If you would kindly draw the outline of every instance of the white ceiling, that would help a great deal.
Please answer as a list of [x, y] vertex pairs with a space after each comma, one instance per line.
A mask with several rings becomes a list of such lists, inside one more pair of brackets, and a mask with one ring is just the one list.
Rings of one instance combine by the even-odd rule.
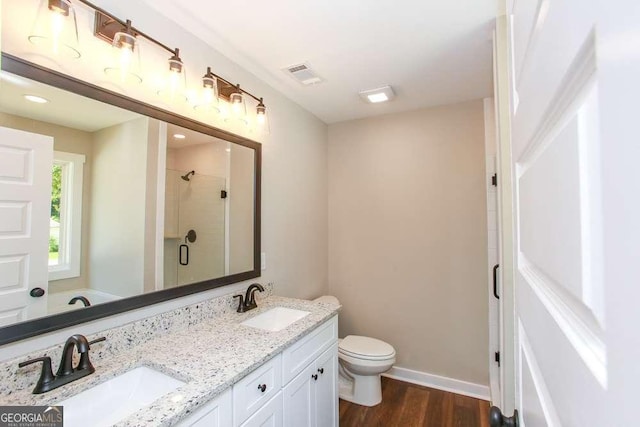
[[[9, 73], [4, 71], [0, 71], [0, 111], [10, 114], [31, 119], [54, 124], [88, 132], [92, 132], [131, 120], [142, 116], [136, 113], [107, 104]], [[35, 95], [46, 99], [50, 102], [43, 104], [37, 104], [26, 100], [23, 95]]]
[[[149, 6], [159, 11], [323, 120], [329, 123], [481, 98], [491, 95], [491, 33], [497, 8], [497, 0], [370, 0], [324, 1], [274, 0], [269, 1], [241, 0], [224, 1], [194, 0], [179, 2], [172, 0], [145, 0]], [[282, 71], [286, 66], [307, 62], [325, 82], [315, 86], [303, 86]], [[366, 104], [358, 96], [359, 91], [387, 85], [393, 86], [397, 96], [393, 101], [381, 104]]]
[[[223, 150], [229, 147], [229, 142], [215, 137], [169, 123], [167, 123], [167, 147], [173, 149], [178, 149], [190, 146], [205, 144], [215, 144], [218, 149]], [[174, 137], [175, 134], [181, 134], [186, 137], [183, 139], [179, 139]]]

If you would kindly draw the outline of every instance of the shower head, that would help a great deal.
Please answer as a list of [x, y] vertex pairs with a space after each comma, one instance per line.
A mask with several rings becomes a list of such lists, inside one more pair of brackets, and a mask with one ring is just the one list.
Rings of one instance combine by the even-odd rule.
[[194, 172], [193, 170], [182, 176], [180, 177], [185, 181], [190, 181], [190, 177], [194, 175], [195, 174], [195, 170]]

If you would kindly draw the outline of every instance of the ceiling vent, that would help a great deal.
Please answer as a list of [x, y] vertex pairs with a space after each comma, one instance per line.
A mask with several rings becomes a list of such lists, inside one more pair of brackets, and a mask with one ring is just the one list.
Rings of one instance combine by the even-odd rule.
[[317, 84], [323, 81], [309, 66], [308, 64], [304, 63], [290, 66], [284, 69], [285, 72], [297, 81], [304, 85], [312, 85]]

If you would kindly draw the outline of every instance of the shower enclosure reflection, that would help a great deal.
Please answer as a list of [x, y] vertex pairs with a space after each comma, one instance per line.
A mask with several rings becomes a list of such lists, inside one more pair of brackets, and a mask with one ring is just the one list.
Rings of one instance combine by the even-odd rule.
[[[224, 251], [226, 235], [225, 230], [226, 219], [225, 212], [225, 200], [221, 196], [226, 189], [226, 177], [191, 173], [184, 174], [183, 170], [166, 169], [164, 257], [164, 287], [168, 288], [201, 281], [225, 275], [225, 255]], [[195, 238], [189, 239], [190, 231]]]
[[[165, 191], [164, 254], [164, 287], [169, 288], [250, 270], [253, 264], [253, 201], [254, 165], [253, 150], [212, 137], [169, 124], [167, 145]], [[190, 231], [198, 238], [188, 239]]]

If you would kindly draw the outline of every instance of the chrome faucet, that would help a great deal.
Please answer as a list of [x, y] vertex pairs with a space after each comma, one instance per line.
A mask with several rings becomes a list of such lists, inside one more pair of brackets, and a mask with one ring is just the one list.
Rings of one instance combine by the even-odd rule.
[[[88, 342], [84, 335], [77, 334], [68, 338], [64, 345], [61, 359], [57, 373], [54, 375], [52, 369], [51, 358], [47, 356], [33, 359], [22, 362], [17, 365], [21, 368], [37, 362], [42, 362], [42, 369], [39, 378], [33, 391], [33, 394], [41, 394], [54, 389], [88, 375], [92, 374], [95, 370], [89, 359], [89, 355], [90, 345], [99, 342], [107, 340], [103, 337]], [[73, 354], [76, 347], [80, 355], [80, 359], [75, 369], [73, 366]]]
[[240, 294], [238, 295], [234, 295], [234, 298], [239, 298], [239, 303], [238, 307], [237, 312], [242, 313], [257, 308], [257, 304], [255, 298], [255, 292], [257, 291], [264, 292], [264, 287], [258, 283], [254, 283], [249, 286], [244, 296]]

